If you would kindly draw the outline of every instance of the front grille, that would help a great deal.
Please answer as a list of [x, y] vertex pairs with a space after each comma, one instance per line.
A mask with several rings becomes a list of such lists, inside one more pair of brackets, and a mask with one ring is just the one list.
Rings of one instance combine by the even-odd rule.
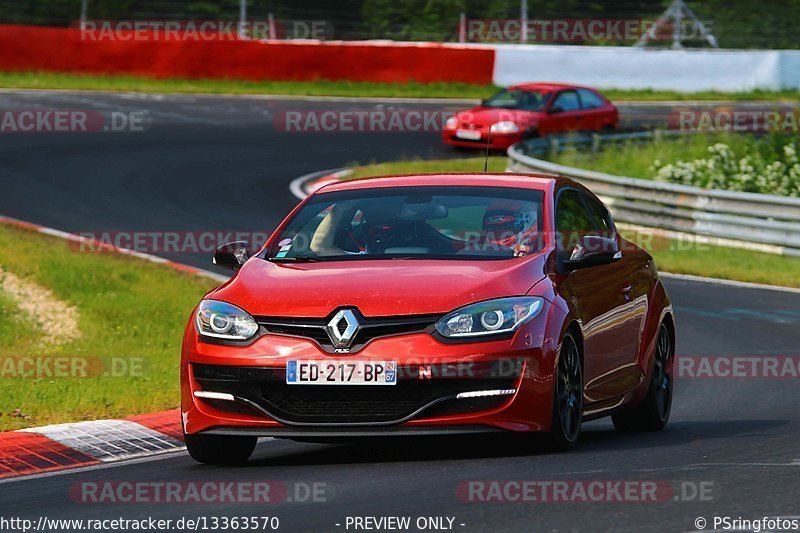
[[[441, 315], [413, 315], [405, 317], [388, 317], [364, 318], [357, 310], [353, 310], [359, 321], [359, 328], [349, 348], [349, 352], [354, 353], [362, 349], [372, 340], [383, 337], [429, 331], [433, 332], [433, 326]], [[295, 318], [255, 317], [256, 321], [269, 333], [305, 338], [311, 340], [328, 353], [336, 353], [336, 350], [326, 330], [326, 326], [333, 315], [325, 318]], [[343, 320], [334, 326], [343, 334], [347, 325]]]
[[478, 401], [454, 399], [458, 393], [479, 390], [508, 389], [517, 387], [522, 362], [511, 365], [480, 364], [472, 378], [444, 378], [434, 367], [431, 374], [438, 377], [419, 379], [419, 366], [400, 366], [396, 385], [388, 386], [339, 385], [333, 386], [305, 385], [289, 385], [285, 383], [285, 369], [254, 367], [229, 367], [213, 365], [193, 365], [194, 376], [204, 390], [229, 393], [255, 404], [275, 418], [293, 424], [335, 424], [388, 423], [404, 421], [422, 409], [418, 416], [430, 416], [489, 409], [501, 405], [508, 400], [508, 396], [482, 398]]

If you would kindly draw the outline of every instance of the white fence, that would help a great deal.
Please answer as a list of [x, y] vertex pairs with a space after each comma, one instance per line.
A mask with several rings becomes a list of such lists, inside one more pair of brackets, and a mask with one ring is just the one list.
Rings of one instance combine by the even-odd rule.
[[657, 89], [687, 92], [710, 90], [729, 92], [757, 89], [774, 90], [800, 88], [800, 51], [788, 50], [654, 50], [630, 47], [531, 45], [504, 45], [494, 45], [496, 53], [493, 77], [494, 83], [502, 86], [529, 81], [555, 81], [621, 89]]

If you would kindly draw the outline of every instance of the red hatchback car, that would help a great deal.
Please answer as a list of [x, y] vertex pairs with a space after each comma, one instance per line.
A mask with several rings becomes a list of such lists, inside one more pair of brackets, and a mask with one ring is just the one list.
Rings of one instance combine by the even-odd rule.
[[619, 236], [607, 208], [588, 189], [566, 178], [503, 174], [441, 174], [372, 178], [328, 185], [299, 204], [257, 253], [251, 256], [241, 242], [224, 245], [215, 254], [215, 264], [234, 268], [235, 276], [202, 298], [185, 331], [182, 353], [182, 420], [188, 451], [198, 462], [239, 463], [250, 457], [259, 436], [318, 441], [380, 436], [497, 432], [546, 433], [556, 449], [569, 449], [577, 440], [582, 421], [610, 415], [619, 430], [659, 430], [667, 423], [671, 405], [675, 334], [672, 307], [651, 255]]
[[508, 87], [500, 91], [477, 107], [457, 114], [446, 122], [442, 135], [445, 143], [454, 146], [473, 148], [487, 148], [487, 142], [490, 149], [503, 150], [515, 143], [526, 138], [576, 131], [611, 131], [619, 125], [618, 109], [596, 90], [588, 87], [550, 83], [527, 83]]

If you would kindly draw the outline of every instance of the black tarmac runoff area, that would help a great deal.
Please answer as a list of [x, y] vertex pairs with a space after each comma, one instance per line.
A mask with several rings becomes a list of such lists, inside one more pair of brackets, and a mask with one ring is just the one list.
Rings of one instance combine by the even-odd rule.
[[[800, 517], [800, 378], [678, 376], [671, 422], [662, 433], [618, 434], [607, 420], [586, 423], [578, 448], [568, 453], [549, 453], [527, 440], [510, 437], [378, 440], [356, 444], [310, 444], [263, 439], [248, 465], [233, 468], [198, 465], [183, 452], [82, 470], [0, 482], [0, 517], [92, 519], [205, 519], [208, 529], [231, 517], [277, 517], [280, 531], [397, 531], [409, 519], [408, 531], [711, 531], [718, 520]], [[90, 110], [105, 118], [104, 126], [91, 133], [0, 133], [0, 214], [76, 233], [129, 232], [269, 232], [298, 201], [288, 188], [293, 179], [308, 173], [360, 163], [405, 159], [462, 157], [466, 154], [443, 146], [437, 132], [286, 132], [286, 112], [420, 110], [433, 113], [467, 107], [467, 103], [406, 101], [70, 92], [0, 91], [0, 110]], [[664, 277], [676, 310], [678, 357], [737, 356], [750, 362], [800, 355], [800, 293]], [[243, 496], [237, 502], [87, 501], [79, 495], [87, 487], [125, 483], [181, 485], [269, 482], [273, 502], [250, 502]], [[670, 112], [670, 104], [621, 105], [623, 124], [636, 127], [665, 121]], [[153, 253], [210, 270], [210, 253], [190, 251]], [[555, 486], [566, 491], [568, 501], [551, 497]], [[270, 531], [275, 522], [261, 523], [256, 530]]]

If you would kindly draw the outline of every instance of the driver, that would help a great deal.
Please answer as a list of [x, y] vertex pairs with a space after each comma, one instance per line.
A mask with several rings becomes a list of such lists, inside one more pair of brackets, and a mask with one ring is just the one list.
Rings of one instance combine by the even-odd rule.
[[516, 257], [529, 254], [535, 247], [534, 239], [536, 238], [537, 229], [535, 208], [530, 210], [516, 209], [512, 206], [490, 207], [486, 212], [483, 219], [483, 230], [486, 243], [511, 249]]

